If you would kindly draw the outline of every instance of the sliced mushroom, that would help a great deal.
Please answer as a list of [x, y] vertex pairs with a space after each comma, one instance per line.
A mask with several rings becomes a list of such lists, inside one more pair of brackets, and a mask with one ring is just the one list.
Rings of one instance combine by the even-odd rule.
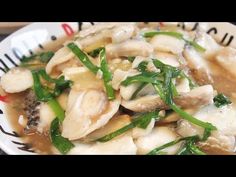
[[84, 37], [94, 34], [98, 33], [104, 30], [110, 29], [116, 26], [117, 25], [119, 25], [119, 23], [100, 23], [98, 24], [97, 24], [81, 31], [79, 32], [78, 37], [84, 38]]
[[156, 90], [154, 88], [152, 84], [147, 84], [143, 89], [139, 91], [136, 97], [138, 98], [141, 97], [148, 95], [152, 95], [156, 94]]
[[48, 63], [46, 67], [46, 69], [45, 67], [47, 73], [50, 74], [55, 66], [59, 65], [68, 61], [74, 58], [74, 56], [75, 56], [71, 50], [66, 47], [62, 47], [62, 48], [58, 50]]
[[186, 47], [186, 48], [183, 53], [183, 55], [185, 58], [187, 62], [187, 65], [191, 71], [191, 73], [195, 79], [198, 83], [203, 84], [212, 83], [213, 81], [211, 77], [211, 73], [207, 62], [200, 54], [200, 53], [195, 50], [194, 48], [190, 47]]
[[11, 93], [16, 93], [24, 91], [32, 87], [33, 85], [33, 78], [30, 70], [23, 68], [17, 67], [10, 70], [1, 77], [1, 79], [0, 83], [2, 87], [6, 92]]
[[123, 25], [115, 27], [112, 31], [111, 37], [112, 39], [112, 43], [119, 43], [129, 39], [133, 36], [135, 29], [135, 28], [134, 24], [125, 24], [127, 25]]
[[[119, 84], [129, 76], [133, 76], [138, 74], [140, 73], [136, 70], [131, 69], [127, 71], [123, 71], [118, 69], [114, 72], [112, 83], [113, 88], [117, 90], [120, 88], [120, 94], [123, 99], [127, 100], [131, 99], [131, 98], [134, 93], [138, 88], [140, 85], [140, 83], [135, 83], [127, 86], [123, 86]], [[151, 85], [149, 84], [143, 88], [138, 94], [138, 96], [147, 94], [151, 94], [155, 93], [155, 91]]]
[[153, 72], [159, 72], [159, 68], [158, 70], [153, 63], [151, 58], [144, 57], [140, 56], [137, 56], [132, 63], [132, 68], [135, 69], [138, 67], [141, 62], [147, 62], [147, 70]]
[[[131, 123], [131, 117], [128, 115], [118, 115], [120, 116], [115, 116], [104, 126], [99, 129], [98, 129], [86, 136], [83, 140], [85, 142], [93, 141], [104, 136], [116, 131], [117, 130], [124, 127], [125, 126]], [[129, 134], [130, 136], [130, 131], [128, 131], [119, 136], [115, 137], [115, 139], [119, 138], [120, 136], [127, 135]]]
[[148, 43], [144, 41], [140, 40], [127, 40], [127, 41], [117, 44], [110, 44], [106, 46], [107, 57], [110, 58], [116, 58], [122, 56], [127, 56], [125, 57], [132, 56], [142, 56], [146, 57], [150, 55], [153, 51], [153, 50], [152, 46]]
[[[176, 122], [181, 119], [181, 116], [175, 112], [173, 112], [168, 115], [166, 115], [166, 117], [158, 122], [162, 123], [169, 123]], [[198, 109], [185, 109], [183, 110], [189, 114], [193, 115], [197, 110]]]
[[141, 129], [143, 128], [136, 127], [133, 129], [132, 130], [132, 137], [135, 139], [140, 138], [138, 137], [146, 136], [151, 133], [153, 128], [154, 128], [155, 122], [155, 121], [156, 120], [152, 119], [146, 129]]
[[[217, 132], [212, 133], [212, 136], [209, 137], [207, 141], [203, 142], [199, 142], [199, 146], [204, 150], [208, 152], [210, 154], [221, 154], [234, 153], [235, 151], [235, 146], [236, 142], [235, 140], [235, 136], [226, 136], [221, 133]], [[232, 154], [230, 155], [234, 155], [236, 154]]]
[[111, 23], [109, 24], [98, 24], [85, 30], [81, 31], [78, 35], [79, 38], [76, 41], [83, 47], [84, 51], [89, 52], [99, 47], [106, 45], [110, 43], [119, 43], [128, 39], [132, 37], [134, 33], [135, 29], [134, 23]]
[[[235, 109], [233, 105], [229, 105], [218, 108], [212, 104], [210, 105], [205, 107], [201, 109], [192, 116], [196, 117], [200, 120], [211, 123], [218, 128], [217, 129], [217, 130], [212, 132], [212, 134], [206, 142], [202, 143], [201, 144], [205, 146], [212, 147], [216, 147], [223, 150], [228, 151], [233, 151], [235, 147], [235, 140], [234, 136], [236, 135], [236, 123], [235, 121], [236, 113]], [[185, 120], [181, 120], [178, 125], [177, 130], [178, 133], [182, 136], [200, 135], [201, 136], [203, 135], [204, 129], [198, 126], [194, 125], [190, 123]]]
[[[174, 98], [174, 102], [178, 105], [183, 108], [189, 108], [207, 105], [213, 102], [213, 89], [211, 85], [204, 85], [206, 86], [201, 86], [191, 90], [191, 91], [186, 93], [182, 93], [181, 95]], [[168, 107], [161, 99], [158, 95], [148, 95], [143, 97], [142, 97], [132, 100], [122, 100], [121, 105], [130, 110], [137, 112], [144, 112], [154, 110], [158, 108], [161, 109], [168, 109]], [[189, 99], [190, 100], [192, 101], [190, 103]]]
[[[68, 108], [66, 111], [66, 116], [63, 122], [62, 127], [62, 136], [63, 136], [71, 140], [79, 139], [87, 135], [95, 130], [100, 128], [106, 124], [119, 109], [120, 101], [119, 97], [113, 101], [108, 101], [105, 93], [100, 90], [91, 89], [87, 90], [82, 90], [77, 92], [74, 97], [72, 102], [70, 103]], [[71, 98], [69, 95], [69, 99]], [[70, 102], [70, 100], [67, 101]]]
[[[165, 144], [175, 140], [179, 137], [178, 136], [171, 128], [167, 127], [155, 127], [152, 131], [152, 132], [145, 136], [143, 136], [139, 138], [135, 141], [135, 143], [137, 147], [137, 153], [140, 154], [146, 154], [150, 152], [152, 150]], [[170, 155], [173, 154], [175, 154], [179, 149], [181, 145], [181, 143], [179, 143], [177, 144], [172, 146], [164, 149], [161, 151]]]
[[132, 63], [132, 68], [135, 69], [139, 66], [140, 63], [144, 61], [149, 62], [150, 60], [148, 58], [140, 56], [136, 56], [138, 57], [135, 57], [134, 61]]
[[[50, 104], [42, 102], [41, 104], [40, 102], [39, 113], [39, 118], [38, 122], [37, 129], [40, 133], [45, 133], [47, 134], [49, 132], [51, 123], [55, 118], [56, 116], [52, 109], [49, 105]], [[62, 93], [57, 99], [57, 100], [63, 109], [64, 110], [66, 109], [68, 97], [68, 94], [64, 93]]]
[[109, 68], [112, 73], [116, 72], [114, 71], [118, 69], [119, 69], [123, 71], [127, 71], [131, 69], [132, 67], [131, 61], [130, 63], [128, 60], [125, 60], [120, 58], [116, 58], [108, 61], [109, 63]]
[[157, 59], [164, 63], [165, 64], [170, 65], [174, 67], [179, 67], [180, 65], [178, 61], [177, 55], [176, 57], [175, 55], [168, 53], [161, 52], [156, 52], [153, 56], [153, 57], [151, 58], [147, 57], [137, 56], [132, 63], [132, 68], [134, 69], [138, 67], [140, 63], [144, 61], [149, 63], [147, 65], [147, 70], [155, 72], [157, 72], [159, 71], [155, 66], [152, 61], [152, 58], [155, 59]]
[[131, 136], [126, 135], [124, 136], [119, 137], [121, 138], [114, 139], [104, 143], [102, 143], [96, 142], [98, 143], [84, 144], [79, 142], [75, 142], [75, 147], [68, 153], [72, 155], [78, 154], [97, 155], [135, 155], [137, 150], [136, 145], [135, 145]]
[[88, 36], [84, 38], [80, 39], [77, 39], [77, 43], [79, 43], [81, 47], [82, 47], [85, 52], [90, 52], [100, 47], [108, 44], [112, 42], [111, 39], [111, 30], [105, 30], [97, 34]]
[[205, 52], [201, 53], [201, 55], [205, 58], [210, 60], [216, 53], [216, 52], [222, 48], [213, 38], [213, 37], [208, 34], [204, 32], [198, 32], [196, 38], [196, 42], [200, 45], [205, 49]]
[[141, 84], [139, 83], [135, 83], [127, 86], [120, 86], [120, 93], [121, 97], [125, 100], [130, 100], [135, 91], [136, 91]]
[[49, 131], [51, 123], [55, 118], [56, 116], [52, 109], [51, 108], [47, 103], [41, 103], [40, 105], [39, 114], [40, 116], [37, 128], [37, 130], [41, 133]]
[[229, 47], [224, 47], [226, 48], [222, 48], [216, 55], [215, 59], [217, 63], [227, 71], [233, 75], [234, 76], [236, 76], [236, 70], [235, 72], [236, 62], [236, 49]]
[[178, 60], [177, 56], [169, 53], [161, 52], [156, 52], [155, 55], [156, 59], [157, 59], [164, 63], [165, 64], [175, 67], [179, 67], [180, 65], [179, 61]]
[[65, 79], [73, 81], [73, 83], [72, 90], [79, 91], [83, 89], [98, 89], [103, 90], [104, 84], [103, 85], [103, 80], [97, 77], [91, 72], [86, 68], [84, 67], [71, 67], [63, 70], [62, 75], [66, 76], [65, 77]]
[[176, 89], [178, 93], [185, 93], [190, 92], [189, 82], [188, 79], [184, 78], [183, 79], [179, 79], [178, 82], [178, 84], [176, 84]]
[[64, 69], [69, 68], [75, 67], [82, 66], [82, 65], [79, 59], [75, 58], [72, 58], [65, 62], [57, 65], [53, 67], [53, 71], [56, 71], [51, 75], [56, 75], [57, 77], [59, 73], [60, 75]]
[[154, 50], [159, 51], [166, 52], [170, 52], [174, 54], [178, 54], [182, 52], [184, 48], [185, 43], [184, 41], [170, 36], [164, 35], [156, 35], [151, 39], [150, 43], [154, 49]]
[[129, 76], [133, 76], [138, 74], [140, 73], [136, 70], [131, 69], [127, 71], [124, 71], [120, 69], [116, 69], [113, 74], [112, 83], [112, 87], [116, 90], [118, 90], [120, 87], [121, 82], [127, 78]]

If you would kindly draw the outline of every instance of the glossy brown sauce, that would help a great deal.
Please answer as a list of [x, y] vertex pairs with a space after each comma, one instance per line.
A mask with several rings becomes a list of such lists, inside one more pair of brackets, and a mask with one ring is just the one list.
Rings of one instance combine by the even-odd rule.
[[[39, 132], [29, 134], [25, 134], [24, 131], [24, 126], [20, 125], [19, 122], [19, 116], [23, 116], [26, 122], [27, 118], [23, 109], [23, 105], [25, 98], [27, 94], [27, 91], [24, 92], [12, 94], [7, 94], [8, 96], [8, 100], [9, 100], [6, 106], [7, 117], [15, 132], [23, 139], [24, 143], [28, 143], [32, 150], [33, 150], [37, 153], [42, 154], [53, 154], [55, 151], [53, 146], [48, 135], [39, 133]], [[59, 38], [55, 41], [53, 43], [49, 43], [44, 46], [44, 51], [55, 51], [62, 47], [63, 42], [68, 41], [68, 37], [62, 37], [64, 38]], [[74, 37], [70, 37], [69, 39], [71, 39]], [[43, 51], [39, 51], [37, 52], [41, 52]]]
[[19, 124], [19, 117], [22, 116], [25, 118], [23, 119], [27, 119], [25, 113], [24, 115], [23, 106], [24, 99], [27, 93], [28, 92], [20, 92], [22, 93], [11, 94], [7, 95], [9, 100], [6, 106], [7, 117], [10, 123], [13, 127], [14, 131], [22, 138], [24, 142], [30, 145], [35, 152], [42, 154], [48, 153], [52, 153], [52, 149], [51, 151], [52, 146], [49, 137], [43, 134], [36, 133], [28, 134], [26, 135], [24, 132], [24, 128], [23, 126]]
[[205, 73], [200, 73], [202, 72], [194, 73], [197, 71], [192, 71], [192, 74], [190, 71], [190, 74], [196, 81], [199, 85], [211, 84], [215, 90], [217, 90], [218, 93], [222, 93], [226, 95], [234, 100], [236, 97], [236, 80], [235, 76], [234, 76], [215, 62], [214, 59], [212, 59], [207, 61], [209, 67], [211, 72], [209, 75], [212, 80], [202, 79], [205, 78], [206, 78]]
[[214, 89], [221, 93], [223, 93], [228, 96], [230, 97], [235, 93], [236, 95], [236, 78], [229, 73], [228, 71], [221, 67], [216, 63], [212, 61], [213, 62], [209, 62], [210, 64], [211, 69], [213, 72], [212, 76], [213, 82], [212, 86], [213, 84]]

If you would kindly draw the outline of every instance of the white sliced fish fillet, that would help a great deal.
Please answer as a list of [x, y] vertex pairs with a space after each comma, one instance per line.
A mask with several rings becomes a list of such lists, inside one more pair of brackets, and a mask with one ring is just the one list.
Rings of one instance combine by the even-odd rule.
[[[183, 108], [189, 108], [201, 106], [211, 104], [213, 101], [213, 87], [210, 85], [204, 85], [206, 86], [201, 86], [193, 89], [190, 91], [186, 93], [181, 93], [181, 95], [174, 98], [174, 102], [178, 105]], [[162, 101], [160, 97], [156, 94], [157, 95], [149, 95], [134, 99], [135, 100], [128, 100], [122, 99], [121, 105], [128, 109], [133, 111], [136, 112], [145, 112], [157, 109], [168, 109], [167, 105]], [[189, 99], [190, 100], [192, 101], [190, 103]]]
[[8, 93], [16, 93], [24, 91], [32, 87], [33, 85], [33, 79], [32, 74], [30, 70], [23, 68], [18, 67], [10, 69], [7, 73], [5, 73], [1, 78], [0, 84], [4, 90]]
[[[74, 98], [69, 96], [68, 102], [70, 103], [66, 112], [66, 116], [63, 122], [62, 127], [62, 136], [67, 138], [73, 140], [79, 139], [87, 135], [95, 130], [100, 128], [106, 124], [113, 116], [118, 110], [120, 103], [120, 99], [118, 95], [116, 100], [110, 101], [107, 100], [107, 95], [103, 91], [99, 90], [89, 89], [91, 90], [86, 90], [78, 91]], [[70, 101], [70, 97], [74, 100]]]
[[[155, 127], [152, 131], [152, 132], [145, 136], [143, 136], [139, 138], [135, 141], [135, 143], [137, 147], [137, 153], [143, 155], [148, 153], [152, 150], [165, 144], [175, 140], [179, 137], [178, 136], [172, 129], [168, 127], [161, 126], [159, 127]], [[181, 143], [179, 143], [175, 145], [162, 150], [164, 152], [170, 155], [173, 154], [174, 154], [179, 150]]]

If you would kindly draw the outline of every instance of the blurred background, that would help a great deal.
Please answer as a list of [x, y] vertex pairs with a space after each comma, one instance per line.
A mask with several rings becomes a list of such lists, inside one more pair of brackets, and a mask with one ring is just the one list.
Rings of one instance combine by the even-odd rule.
[[26, 22], [0, 22], [0, 34], [2, 35], [11, 33], [20, 28], [30, 23]]

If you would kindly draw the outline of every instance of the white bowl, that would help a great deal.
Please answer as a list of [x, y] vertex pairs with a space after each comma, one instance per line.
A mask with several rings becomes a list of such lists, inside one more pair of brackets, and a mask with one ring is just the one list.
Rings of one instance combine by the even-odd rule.
[[[33, 23], [27, 26], [26, 26], [12, 34], [0, 43], [0, 76], [4, 74], [6, 66], [10, 68], [17, 66], [20, 62], [20, 58], [24, 55], [28, 56], [33, 52], [42, 50], [45, 44], [52, 43], [58, 43], [62, 38], [77, 32], [82, 26], [80, 25], [92, 25], [88, 23], [68, 22], [59, 22], [57, 23]], [[9, 123], [7, 117], [4, 103], [0, 101], [0, 148], [8, 154], [36, 154], [22, 140], [17, 134]], [[177, 25], [181, 28], [185, 28], [187, 30], [194, 30], [197, 25], [200, 25], [208, 31], [217, 41], [223, 45], [229, 45], [236, 48], [236, 26], [229, 23], [181, 23], [173, 22], [173, 25]], [[166, 24], [171, 22], [165, 22]]]

